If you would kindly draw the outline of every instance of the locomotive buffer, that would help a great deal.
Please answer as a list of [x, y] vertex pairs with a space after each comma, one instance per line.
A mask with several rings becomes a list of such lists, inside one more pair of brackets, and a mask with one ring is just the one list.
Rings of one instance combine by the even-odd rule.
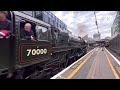
[[52, 79], [119, 79], [120, 77], [120, 61], [116, 58], [104, 47], [105, 48], [98, 47], [96, 48], [95, 48], [89, 52], [84, 56], [75, 62], [59, 73], [51, 78]]

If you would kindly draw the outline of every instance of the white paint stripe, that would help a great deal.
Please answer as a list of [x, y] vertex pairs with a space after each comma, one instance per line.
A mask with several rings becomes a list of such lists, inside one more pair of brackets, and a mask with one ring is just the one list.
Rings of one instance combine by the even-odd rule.
[[62, 74], [70, 68], [75, 64], [81, 60], [94, 50], [95, 50], [95, 48], [82, 57], [69, 66], [62, 71], [51, 78], [49, 79], [54, 79], [61, 75]]
[[64, 79], [67, 79], [65, 77], [59, 76], [60, 77]]
[[116, 62], [120, 65], [120, 61], [115, 57], [105, 48], [108, 53], [113, 57]]

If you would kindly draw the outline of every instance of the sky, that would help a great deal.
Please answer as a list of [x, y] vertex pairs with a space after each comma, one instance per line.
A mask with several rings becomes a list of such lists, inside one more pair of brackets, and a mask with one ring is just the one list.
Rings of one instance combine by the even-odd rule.
[[116, 14], [116, 11], [95, 11], [98, 24], [98, 30], [97, 29], [97, 25], [96, 27], [95, 20], [94, 11], [50, 11], [54, 14], [66, 24], [67, 24], [68, 30], [72, 32], [73, 34], [74, 35], [83, 37], [84, 36], [88, 34], [89, 37], [92, 38], [93, 38], [93, 34], [97, 33], [98, 31], [99, 29], [99, 31], [101, 35], [101, 39], [107, 37], [111, 37], [111, 27], [115, 18]]

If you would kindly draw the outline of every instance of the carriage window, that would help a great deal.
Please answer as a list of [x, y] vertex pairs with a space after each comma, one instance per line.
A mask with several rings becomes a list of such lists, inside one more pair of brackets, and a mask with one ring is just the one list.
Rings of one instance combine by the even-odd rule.
[[38, 41], [43, 40], [48, 40], [48, 32], [47, 28], [40, 26], [36, 26], [36, 30], [37, 38]]
[[22, 20], [20, 23], [20, 37], [21, 39], [25, 39], [26, 34], [25, 31], [25, 27], [24, 27], [26, 23], [30, 23], [31, 25], [31, 29], [30, 33], [32, 33], [32, 35], [36, 40], [36, 33], [35, 26], [37, 26], [33, 23], [25, 20]]

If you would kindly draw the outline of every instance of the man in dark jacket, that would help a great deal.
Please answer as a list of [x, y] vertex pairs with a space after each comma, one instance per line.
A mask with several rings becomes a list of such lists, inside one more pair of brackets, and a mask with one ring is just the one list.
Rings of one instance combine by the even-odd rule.
[[31, 24], [30, 23], [26, 23], [24, 27], [24, 29], [22, 29], [21, 36], [22, 39], [29, 40], [35, 40], [33, 30], [31, 30]]

